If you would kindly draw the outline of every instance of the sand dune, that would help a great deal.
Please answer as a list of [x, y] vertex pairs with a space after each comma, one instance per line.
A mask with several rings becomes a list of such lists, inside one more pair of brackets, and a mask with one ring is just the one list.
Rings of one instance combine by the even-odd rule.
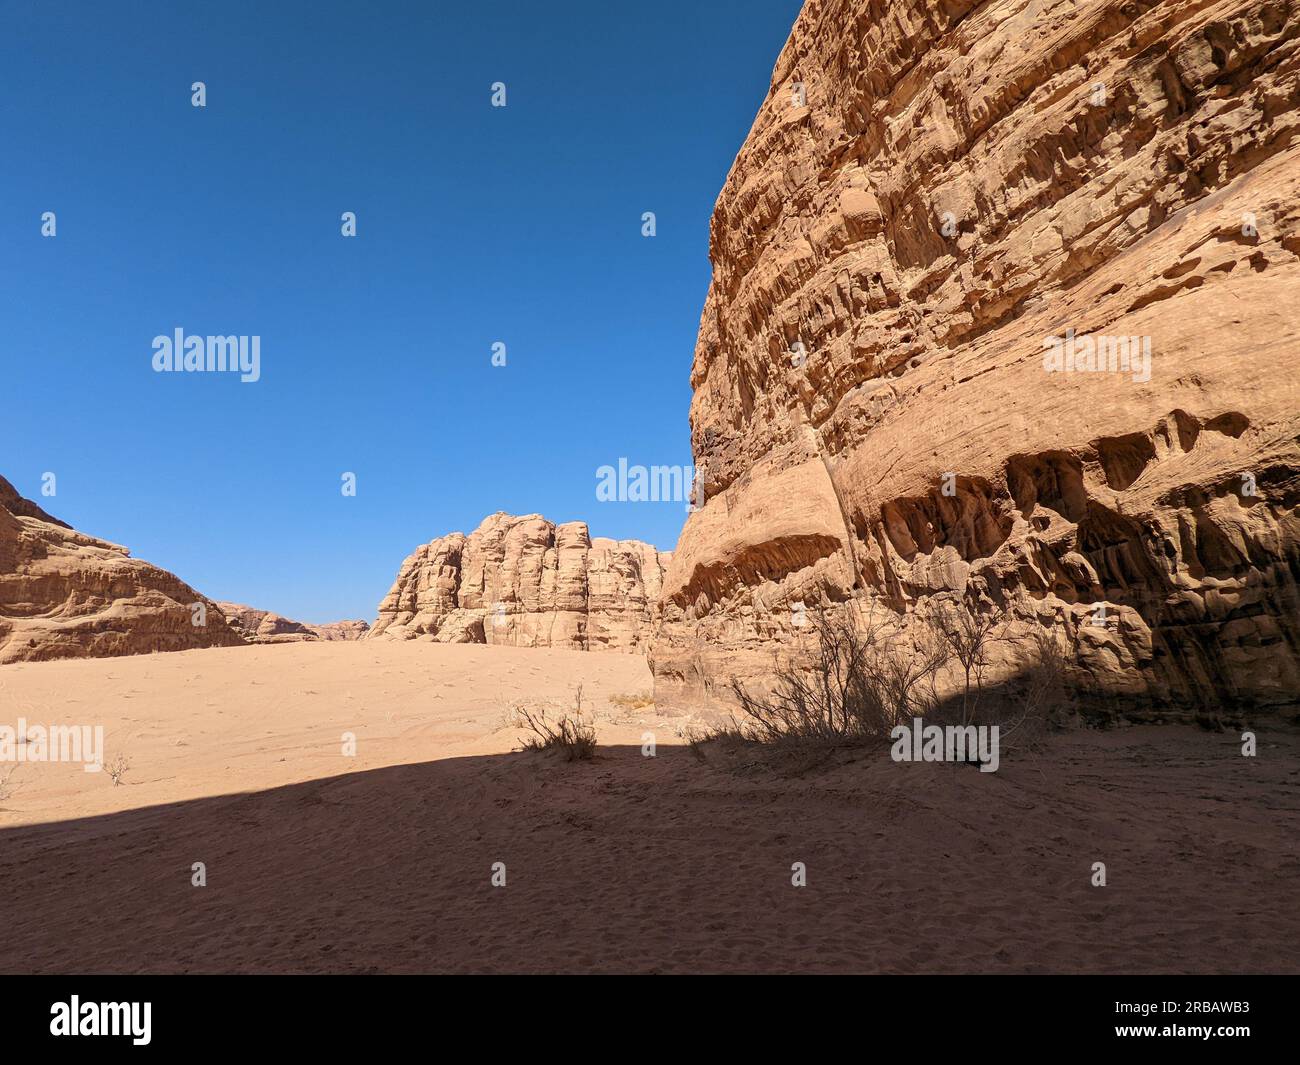
[[[380, 642], [288, 645], [7, 667], [0, 675], [6, 717], [105, 722], [109, 755], [124, 749], [134, 764], [123, 787], [73, 766], [25, 765], [0, 820], [0, 884], [11, 901], [0, 948], [2, 972], [744, 971], [823, 972], [1300, 971], [1300, 916], [1286, 890], [1300, 875], [1300, 736], [1293, 730], [1262, 731], [1258, 758], [1242, 758], [1235, 736], [1169, 726], [1057, 735], [1034, 758], [1008, 758], [994, 775], [945, 764], [894, 765], [884, 752], [845, 752], [838, 762], [799, 773], [714, 747], [703, 762], [674, 735], [680, 722], [610, 705], [607, 697], [647, 686], [640, 657], [543, 650]], [[565, 763], [543, 753], [511, 753], [518, 733], [500, 727], [502, 705], [516, 696], [564, 698], [578, 681], [600, 718], [601, 750], [593, 763]], [[648, 727], [662, 743], [656, 758], [643, 758], [638, 743]], [[1107, 863], [1108, 887], [1089, 886], [1092, 862]], [[357, 758], [340, 755], [341, 731], [357, 733]], [[808, 887], [791, 887], [791, 863], [807, 863]], [[206, 863], [207, 887], [190, 886], [193, 862]], [[506, 863], [506, 887], [490, 886], [492, 863]]]

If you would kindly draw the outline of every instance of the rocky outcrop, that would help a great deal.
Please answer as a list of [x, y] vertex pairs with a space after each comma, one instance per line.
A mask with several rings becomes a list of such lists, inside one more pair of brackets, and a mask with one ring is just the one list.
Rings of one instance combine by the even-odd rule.
[[274, 613], [239, 604], [218, 601], [218, 606], [232, 629], [246, 641], [252, 643], [275, 643], [325, 641], [353, 641], [362, 639], [370, 629], [369, 623], [363, 620], [346, 620], [319, 625], [291, 620]]
[[422, 638], [445, 643], [480, 643], [593, 650], [643, 651], [657, 620], [663, 573], [669, 556], [642, 542], [591, 538], [584, 522], [554, 524], [537, 515], [518, 517], [499, 512], [487, 518], [472, 534], [452, 533], [420, 547], [406, 559], [389, 594], [384, 598], [368, 638]]
[[1294, 705], [1300, 694], [1300, 395], [1295, 364], [1300, 334], [1300, 5], [1294, 0], [1007, 0], [808, 0], [777, 63], [768, 95], [723, 187], [711, 225], [712, 274], [692, 370], [691, 434], [704, 505], [689, 517], [665, 581], [663, 623], [651, 653], [661, 702], [695, 677], [762, 677], [775, 649], [793, 645], [806, 607], [874, 602], [907, 624], [944, 602], [1001, 613], [1068, 646], [1076, 681], [1125, 705], [1158, 707]]
[[100, 657], [242, 644], [214, 604], [170, 573], [130, 556], [127, 549], [78, 532], [20, 496], [9, 482], [0, 477], [0, 663], [76, 657]]

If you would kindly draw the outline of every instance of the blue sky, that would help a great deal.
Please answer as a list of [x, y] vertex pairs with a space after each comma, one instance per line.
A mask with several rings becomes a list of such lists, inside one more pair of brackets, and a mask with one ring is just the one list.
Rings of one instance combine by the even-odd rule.
[[[673, 546], [685, 516], [683, 503], [597, 503], [595, 470], [604, 463], [689, 464], [689, 367], [708, 278], [708, 220], [721, 184], [765, 94], [773, 64], [801, 5], [795, 0], [495, 3], [0, 3], [0, 182], [6, 432], [0, 470], [20, 491], [78, 529], [123, 544], [208, 594], [311, 621], [372, 616], [403, 558], [417, 545], [454, 530], [469, 531], [496, 509], [588, 522], [594, 534]], [[152, 339], [180, 327], [188, 333], [261, 336], [261, 381], [245, 385], [234, 375], [152, 372]], [[342, 212], [357, 213], [357, 237], [340, 235]], [[207, 107], [191, 106], [192, 82], [206, 83]], [[505, 82], [507, 107], [492, 108], [490, 86]], [[56, 212], [57, 236], [41, 237], [44, 211]], [[40, 496], [45, 471], [57, 474], [57, 496]], [[491, 366], [491, 345], [506, 343], [506, 367]], [[656, 213], [657, 236], [641, 236], [644, 211]], [[342, 473], [356, 473], [356, 497], [340, 493]]]

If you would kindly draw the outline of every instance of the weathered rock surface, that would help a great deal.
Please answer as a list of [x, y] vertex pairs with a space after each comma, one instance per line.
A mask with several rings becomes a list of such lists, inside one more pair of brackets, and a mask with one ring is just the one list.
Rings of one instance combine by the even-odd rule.
[[379, 606], [378, 617], [367, 638], [423, 638], [445, 643], [480, 643], [596, 650], [640, 651], [644, 649], [657, 621], [663, 573], [670, 557], [644, 542], [591, 538], [584, 522], [554, 524], [538, 515], [516, 516], [496, 512], [468, 536], [456, 532], [423, 545], [405, 560], [390, 592]]
[[[242, 644], [242, 640], [228, 625], [215, 605], [169, 572], [129, 556], [127, 549], [76, 531], [20, 496], [8, 481], [0, 477], [0, 663], [76, 657], [100, 657]], [[202, 617], [203, 625], [192, 624], [194, 617]], [[203, 612], [192, 609], [202, 603]]]
[[291, 620], [274, 613], [236, 603], [218, 602], [218, 606], [232, 629], [246, 641], [252, 643], [277, 643], [315, 641], [346, 641], [363, 639], [370, 627], [365, 620], [346, 620], [319, 625]]
[[[769, 93], [723, 187], [711, 225], [712, 276], [693, 366], [692, 439], [705, 504], [689, 517], [665, 580], [663, 622], [651, 653], [661, 702], [694, 677], [760, 677], [796, 638], [799, 607], [874, 600], [908, 620], [944, 601], [1010, 613], [1021, 625], [1057, 634], [1082, 685], [1154, 708], [1293, 704], [1300, 695], [1300, 314], [1300, 4], [1293, 0], [1006, 0], [808, 0], [776, 65]], [[1049, 342], [1070, 330], [1079, 336], [1150, 338], [1150, 369], [1048, 371]]]

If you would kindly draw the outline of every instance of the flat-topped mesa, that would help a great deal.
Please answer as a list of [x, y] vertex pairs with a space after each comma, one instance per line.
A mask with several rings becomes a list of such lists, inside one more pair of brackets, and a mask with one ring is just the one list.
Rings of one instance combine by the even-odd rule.
[[363, 620], [345, 620], [322, 624], [316, 624], [292, 620], [271, 612], [236, 603], [218, 602], [217, 605], [233, 630], [249, 643], [263, 644], [268, 643], [353, 641], [363, 639], [369, 629], [369, 623]]
[[168, 572], [129, 556], [128, 549], [78, 532], [19, 495], [8, 481], [0, 476], [0, 663], [114, 656], [243, 644], [214, 603]]
[[366, 638], [426, 639], [446, 643], [479, 643], [592, 650], [643, 651], [657, 623], [663, 574], [670, 556], [641, 541], [591, 538], [585, 522], [552, 523], [538, 515], [514, 516], [500, 512], [487, 517], [472, 534], [454, 533], [421, 546], [404, 561], [392, 588], [380, 605], [377, 619]]
[[1006, 613], [1067, 649], [1075, 679], [1117, 707], [1293, 706], [1300, 697], [1300, 316], [1300, 3], [1245, 0], [1008, 0], [808, 0], [777, 62], [768, 95], [723, 187], [711, 224], [712, 274], [692, 370], [692, 443], [705, 505], [689, 517], [665, 579], [663, 622], [651, 653], [661, 704], [696, 676], [760, 678], [770, 672], [773, 650], [796, 647], [806, 634], [806, 611], [826, 604], [869, 603], [890, 610], [903, 629], [942, 604]]

